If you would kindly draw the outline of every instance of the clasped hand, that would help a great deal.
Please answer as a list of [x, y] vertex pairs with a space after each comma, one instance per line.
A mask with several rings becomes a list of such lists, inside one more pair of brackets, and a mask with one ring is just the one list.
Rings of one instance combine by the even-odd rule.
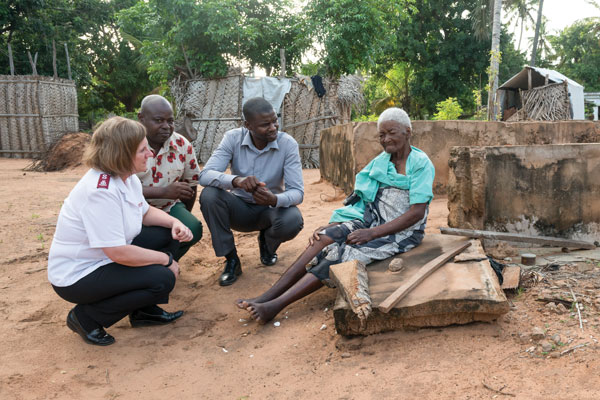
[[178, 240], [181, 242], [187, 242], [193, 239], [193, 235], [191, 230], [180, 221], [175, 219], [172, 226], [171, 231], [173, 239]]
[[172, 199], [177, 200], [177, 199], [184, 200], [188, 200], [192, 199], [194, 195], [194, 191], [188, 183], [176, 181], [166, 187], [165, 192], [164, 198]]
[[277, 197], [267, 188], [265, 183], [260, 181], [254, 176], [249, 176], [247, 177], [236, 177], [232, 182], [233, 186], [241, 189], [249, 193], [251, 193], [256, 203], [256, 204], [263, 205], [276, 206], [277, 202]]

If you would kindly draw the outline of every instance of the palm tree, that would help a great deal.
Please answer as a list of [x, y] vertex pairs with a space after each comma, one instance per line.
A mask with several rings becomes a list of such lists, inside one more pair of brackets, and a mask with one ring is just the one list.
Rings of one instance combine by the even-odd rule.
[[[543, 16], [539, 28], [539, 32], [537, 46], [536, 56], [535, 63], [537, 64], [538, 61], [548, 58], [552, 53], [552, 48], [548, 40], [549, 34], [547, 31], [547, 19]], [[527, 48], [533, 50], [533, 43]]]
[[504, 8], [510, 16], [510, 23], [514, 22], [514, 29], [516, 30], [517, 26], [520, 26], [520, 31], [517, 49], [520, 49], [525, 26], [530, 23], [533, 27], [536, 24], [532, 13], [535, 8], [536, 0], [505, 0]]
[[492, 44], [491, 48], [489, 82], [488, 107], [488, 120], [496, 120], [496, 92], [498, 85], [498, 77], [500, 57], [500, 53], [499, 48], [500, 46], [501, 18], [502, 0], [495, 0], [494, 5], [494, 9], [492, 29]]
[[542, 16], [543, 0], [539, 0], [538, 13], [535, 34], [533, 44], [531, 59], [530, 65], [535, 66], [536, 57], [538, 41], [539, 37], [540, 28], [542, 21]]
[[491, 9], [492, 9], [494, 0], [476, 0], [476, 3], [472, 11], [472, 22], [474, 34], [477, 40], [485, 40], [489, 38], [489, 30], [490, 20], [492, 17]]

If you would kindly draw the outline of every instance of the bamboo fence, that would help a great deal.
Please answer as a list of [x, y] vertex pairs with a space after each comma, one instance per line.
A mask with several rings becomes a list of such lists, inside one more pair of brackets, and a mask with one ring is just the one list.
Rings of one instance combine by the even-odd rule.
[[[319, 143], [321, 130], [336, 124], [350, 121], [352, 104], [362, 103], [361, 80], [356, 77], [343, 77], [338, 81], [324, 79], [323, 83], [327, 93], [319, 99], [313, 88], [296, 78], [291, 78], [291, 89], [285, 97], [281, 110], [281, 119], [280, 130], [288, 133], [298, 142], [303, 166], [307, 168], [317, 168], [319, 164]], [[196, 139], [192, 141], [200, 163], [205, 163], [220, 142], [225, 132], [241, 126], [243, 122], [242, 111], [242, 103], [244, 74], [234, 73], [225, 77], [216, 79], [192, 79], [188, 80], [176, 79], [171, 84], [171, 93], [173, 94], [178, 115], [177, 119], [188, 118], [197, 134]]]
[[49, 147], [53, 143], [65, 133], [78, 131], [77, 96], [75, 82], [70, 80], [33, 75], [0, 75], [0, 156], [18, 158], [26, 158], [35, 157], [47, 151]]
[[522, 108], [520, 109], [507, 120], [511, 122], [527, 120], [555, 121], [553, 120], [568, 120], [572, 119], [572, 112], [569, 98], [568, 85], [567, 81], [560, 83], [554, 83], [526, 90], [519, 90], [521, 98]]

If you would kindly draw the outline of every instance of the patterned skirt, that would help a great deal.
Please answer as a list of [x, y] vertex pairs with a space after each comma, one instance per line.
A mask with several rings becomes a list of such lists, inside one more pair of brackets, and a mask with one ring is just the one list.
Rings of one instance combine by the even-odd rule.
[[358, 245], [350, 245], [345, 243], [348, 235], [352, 232], [359, 229], [367, 229], [382, 225], [395, 219], [407, 212], [410, 207], [409, 196], [410, 191], [388, 186], [379, 189], [374, 202], [366, 204], [363, 222], [359, 219], [348, 221], [325, 229], [318, 233], [330, 237], [334, 242], [323, 249], [307, 266], [307, 271], [313, 274], [326, 285], [332, 286], [329, 276], [329, 266], [336, 264], [357, 259], [367, 265], [375, 261], [385, 259], [397, 254], [405, 252], [419, 245], [423, 239], [428, 213], [428, 206], [423, 218], [419, 221], [405, 230]]

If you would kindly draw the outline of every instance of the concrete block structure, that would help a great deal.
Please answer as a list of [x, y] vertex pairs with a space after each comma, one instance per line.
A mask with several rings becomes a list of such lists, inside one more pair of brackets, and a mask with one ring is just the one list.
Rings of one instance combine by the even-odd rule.
[[593, 242], [600, 241], [600, 143], [592, 144], [575, 144], [475, 147], [456, 147], [451, 150], [448, 187], [449, 227], [478, 229], [534, 235], [559, 237]]

